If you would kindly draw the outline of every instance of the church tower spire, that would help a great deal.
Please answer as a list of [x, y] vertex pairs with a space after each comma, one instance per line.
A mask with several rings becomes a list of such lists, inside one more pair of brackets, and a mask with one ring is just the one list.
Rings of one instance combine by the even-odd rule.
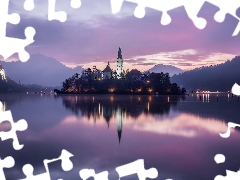
[[122, 51], [120, 46], [118, 51], [117, 66], [117, 74], [119, 80], [122, 76], [123, 74], [123, 64]]

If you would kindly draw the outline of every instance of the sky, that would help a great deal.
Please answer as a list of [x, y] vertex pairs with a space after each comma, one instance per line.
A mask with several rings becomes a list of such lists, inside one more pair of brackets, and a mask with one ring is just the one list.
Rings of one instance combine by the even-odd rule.
[[[225, 22], [219, 23], [214, 20], [214, 15], [220, 9], [208, 3], [204, 4], [198, 15], [198, 16], [207, 19], [207, 26], [203, 30], [199, 30], [188, 17], [184, 7], [180, 7], [168, 12], [173, 21], [168, 25], [164, 26], [160, 23], [162, 12], [147, 8], [145, 17], [140, 19], [135, 17], [133, 13], [137, 5], [129, 2], [124, 2], [120, 12], [114, 15], [112, 14], [110, 0], [82, 0], [82, 6], [78, 9], [73, 9], [70, 5], [70, 0], [57, 0], [56, 11], [66, 11], [68, 15], [67, 21], [63, 23], [58, 21], [48, 21], [47, 15], [48, 11], [48, 0], [35, 0], [35, 10], [28, 12], [23, 9], [24, 0], [10, 0], [9, 13], [19, 13], [21, 18], [20, 24], [15, 25], [7, 24], [7, 36], [25, 39], [24, 30], [27, 26], [33, 26], [36, 30], [35, 42], [25, 49], [31, 54], [40, 53], [56, 59], [65, 65], [71, 67], [81, 66], [85, 68], [92, 68], [95, 64], [98, 69], [104, 69], [109, 61], [112, 69], [116, 69], [116, 62], [118, 47], [121, 46], [124, 63], [124, 69], [133, 69], [137, 68], [141, 71], [147, 70], [157, 64], [172, 65], [185, 70], [193, 69], [197, 67], [213, 65], [222, 63], [239, 55], [240, 33], [236, 36], [232, 37], [233, 32], [237, 26], [239, 21], [231, 15], [226, 15]], [[6, 61], [18, 60], [18, 56], [15, 54]], [[240, 9], [237, 12], [240, 18]]]

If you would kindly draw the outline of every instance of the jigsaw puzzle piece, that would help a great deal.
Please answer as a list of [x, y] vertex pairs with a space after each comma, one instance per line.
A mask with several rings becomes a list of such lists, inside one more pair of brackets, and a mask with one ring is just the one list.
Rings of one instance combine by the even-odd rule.
[[[216, 13], [214, 17], [215, 21], [220, 22], [220, 23], [224, 21], [227, 13], [233, 16], [240, 21], [240, 17], [237, 14], [237, 10], [239, 9], [240, 5], [240, 1], [232, 0], [225, 1], [215, 0], [206, 0], [210, 3], [220, 8], [220, 10]], [[238, 34], [240, 30], [240, 23], [239, 21], [238, 25], [235, 30], [233, 34], [233, 36], [239, 35]]]
[[146, 7], [149, 8], [163, 12], [162, 13], [162, 15], [160, 23], [163, 25], [167, 25], [171, 23], [171, 18], [168, 13], [168, 11], [174, 9], [178, 7], [183, 6], [184, 1], [182, 0], [169, 0], [167, 4], [165, 0], [157, 0], [159, 1], [151, 0], [128, 0], [126, 1], [132, 2], [138, 4], [137, 8], [135, 10], [134, 15], [137, 17], [144, 17], [145, 13], [145, 9]]
[[9, 156], [5, 158], [3, 159], [4, 160], [0, 159], [0, 179], [2, 180], [6, 180], [6, 179], [3, 169], [6, 168], [10, 168], [14, 166], [15, 165], [15, 161], [14, 161], [13, 157]]
[[139, 180], [146, 180], [146, 178], [148, 178], [153, 179], [158, 177], [158, 172], [156, 168], [151, 168], [147, 170], [145, 169], [144, 165], [144, 161], [143, 159], [139, 159], [139, 160], [133, 162], [116, 168], [117, 173], [118, 171], [119, 176], [119, 180], [120, 180], [120, 178], [131, 175], [136, 174], [138, 175]]
[[68, 151], [63, 149], [60, 156], [58, 158], [50, 160], [44, 160], [44, 164], [46, 168], [47, 167], [48, 168], [47, 164], [60, 160], [62, 161], [61, 165], [63, 170], [65, 171], [69, 171], [73, 168], [73, 164], [71, 160], [69, 159], [74, 156], [74, 155], [69, 152]]
[[96, 174], [95, 175], [95, 170], [91, 169], [82, 169], [79, 173], [80, 177], [84, 180], [87, 180], [88, 178], [93, 177], [94, 179], [95, 180], [108, 180], [108, 171], [104, 171], [100, 173]]
[[71, 4], [70, 4], [72, 8], [76, 9], [81, 7], [81, 0], [71, 0]]
[[199, 29], [204, 29], [206, 27], [207, 23], [207, 21], [203, 18], [198, 17], [198, 13], [199, 13], [205, 1], [206, 0], [199, 0], [195, 1], [189, 0], [185, 0], [183, 1], [184, 7], [185, 9], [189, 18], [191, 19], [195, 26]]
[[221, 132], [220, 135], [222, 138], [228, 138], [229, 137], [231, 132], [231, 128], [240, 127], [240, 124], [236, 124], [236, 123], [229, 122], [228, 125], [228, 127], [227, 132], [222, 134]]
[[114, 14], [121, 12], [120, 11], [124, 0], [110, 0], [112, 12]]
[[73, 168], [73, 164], [71, 160], [70, 161], [70, 157], [71, 157], [75, 156], [73, 155], [67, 151], [66, 150], [62, 150], [61, 155], [57, 158], [50, 160], [46, 160], [46, 158], [43, 162], [44, 166], [46, 170], [46, 172], [41, 174], [35, 175], [33, 175], [34, 168], [33, 167], [31, 164], [28, 164], [24, 165], [22, 169], [24, 174], [25, 174], [26, 178], [21, 180], [51, 180], [50, 173], [49, 169], [48, 164], [61, 160], [62, 163], [61, 164], [63, 170], [65, 171], [69, 171]]
[[21, 39], [6, 37], [0, 37], [0, 54], [6, 59], [8, 58], [16, 52], [18, 53], [19, 57], [22, 62], [26, 62], [30, 57], [29, 52], [28, 54], [25, 50], [25, 47], [33, 43], [34, 41], [33, 37], [35, 36], [35, 29], [31, 27], [27, 27], [25, 30], [25, 33], [26, 39]]
[[[134, 12], [135, 17], [139, 18], [143, 18], [145, 15], [145, 8], [149, 8], [163, 12], [162, 13], [162, 15], [160, 23], [163, 25], [167, 25], [171, 23], [171, 18], [167, 11], [169, 11], [179, 7], [184, 6], [190, 19], [192, 20], [194, 24], [197, 28], [202, 29], [206, 26], [206, 20], [202, 18], [197, 17], [197, 15], [203, 5], [205, 1], [206, 0], [191, 1], [193, 0], [168, 0], [167, 4], [165, 0], [157, 0], [159, 1], [153, 0], [124, 0], [130, 2], [138, 4]], [[111, 0], [112, 12], [114, 14], [118, 13], [120, 10], [122, 6], [123, 2], [123, 0]]]
[[214, 180], [235, 180], [240, 179], [240, 171], [235, 172], [233, 171], [226, 170], [226, 176], [219, 175], [214, 178]]
[[[67, 19], [67, 13], [65, 11], [61, 11], [57, 12], [55, 10], [56, 0], [48, 0], [48, 20], [50, 21], [55, 20], [59, 20], [61, 22], [65, 22]], [[81, 6], [81, 0], [71, 0], [71, 3], [70, 4], [72, 8], [80, 8]]]
[[24, 180], [51, 180], [49, 172], [44, 173], [37, 175], [33, 175], [34, 168], [33, 167], [31, 164], [27, 164], [25, 165], [24, 165], [22, 169], [24, 174], [26, 175], [26, 179]]
[[217, 164], [224, 163], [226, 158], [225, 157], [223, 154], [216, 154], [214, 158], [214, 159]]
[[56, 12], [55, 10], [56, 0], [48, 0], [48, 20], [50, 21], [55, 20], [59, 20], [61, 22], [65, 22], [67, 20], [67, 16], [66, 12], [62, 11]]
[[26, 27], [25, 32], [26, 39], [22, 39], [12, 38], [6, 37], [6, 27], [8, 22], [12, 24], [17, 24], [20, 22], [20, 18], [19, 14], [8, 14], [8, 12], [9, 0], [1, 0], [0, 3], [0, 53], [3, 57], [5, 59], [9, 58], [9, 57], [15, 53], [18, 53], [21, 61], [25, 62], [30, 58], [29, 54], [25, 51], [25, 47], [33, 43], [34, 42], [33, 38], [35, 34], [35, 29], [31, 27]]
[[6, 27], [8, 22], [12, 24], [18, 24], [20, 22], [20, 18], [19, 14], [14, 13], [12, 14], [8, 14], [8, 12], [9, 0], [1, 0], [0, 3], [0, 37], [2, 37], [6, 35]]
[[235, 95], [240, 96], [240, 87], [236, 82], [232, 87], [231, 92]]
[[[13, 120], [11, 111], [6, 111], [4, 112], [0, 112], [0, 123], [5, 122], [3, 121], [8, 121], [11, 125], [11, 130], [7, 132], [0, 132], [0, 137], [3, 141], [9, 139], [13, 139], [13, 147], [15, 150], [19, 150], [23, 148], [24, 145], [20, 145], [19, 142], [16, 132], [19, 131], [23, 131], [27, 129], [28, 125], [26, 121], [27, 120], [22, 119], [18, 121], [15, 123]], [[1, 105], [2, 107], [2, 102]]]
[[236, 14], [237, 10], [240, 6], [240, 1], [232, 0], [225, 1], [221, 0], [206, 0], [210, 3], [220, 8], [220, 10], [215, 14], [214, 19], [218, 22], [223, 22], [225, 19], [226, 14], [230, 14], [236, 18], [239, 19], [239, 18]]
[[25, 0], [24, 5], [24, 9], [27, 11], [32, 11], [34, 9], [35, 5], [34, 4], [34, 0]]

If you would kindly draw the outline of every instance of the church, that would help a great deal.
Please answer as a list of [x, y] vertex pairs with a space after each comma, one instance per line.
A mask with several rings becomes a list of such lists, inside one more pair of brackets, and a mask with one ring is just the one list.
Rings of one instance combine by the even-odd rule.
[[117, 60], [117, 70], [115, 71], [113, 71], [110, 67], [109, 61], [108, 64], [104, 70], [102, 71], [103, 73], [102, 79], [115, 79], [113, 78], [122, 79], [120, 78], [124, 77], [123, 64], [122, 52], [121, 47], [119, 47]]
[[123, 60], [121, 47], [119, 47], [118, 54], [118, 56], [116, 60], [117, 64], [116, 70], [111, 69], [109, 61], [108, 63], [104, 70], [102, 71], [96, 68], [96, 66], [95, 65], [93, 69], [90, 74], [90, 68], [87, 69], [82, 72], [83, 77], [84, 76], [88, 75], [87, 76], [91, 74], [93, 79], [95, 80], [110, 79], [121, 79], [125, 77], [125, 71], [123, 69]]

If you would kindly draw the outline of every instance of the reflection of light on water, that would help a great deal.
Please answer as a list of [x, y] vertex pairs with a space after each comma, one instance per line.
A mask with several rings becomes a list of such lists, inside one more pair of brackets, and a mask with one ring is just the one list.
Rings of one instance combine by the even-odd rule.
[[229, 100], [229, 93], [228, 95], [228, 102]]
[[117, 127], [118, 131], [121, 131], [122, 130], [123, 122], [123, 113], [121, 109], [119, 107], [116, 112]]
[[149, 96], [149, 100], [151, 103], [152, 99], [152, 96]]
[[168, 95], [168, 102], [170, 102], [170, 97]]
[[218, 120], [211, 118], [205, 118], [197, 117], [193, 115], [183, 113], [172, 119], [164, 118], [164, 119], [160, 121], [156, 120], [154, 116], [148, 116], [147, 120], [146, 122], [146, 117], [142, 115], [141, 116], [138, 120], [139, 121], [130, 120], [126, 121], [125, 126], [136, 130], [143, 131], [155, 132], [155, 133], [172, 135], [188, 137], [195, 137], [201, 135], [206, 134], [206, 132], [213, 134], [217, 134], [223, 132], [225, 132], [227, 128], [226, 124]]
[[112, 95], [110, 98], [111, 103], [112, 102], [114, 101], [114, 97]]
[[123, 124], [123, 112], [121, 108], [118, 108], [116, 113], [117, 125], [118, 136], [119, 142], [120, 144], [121, 139]]
[[[204, 135], [210, 134], [217, 135], [220, 133], [225, 133], [227, 128], [227, 124], [217, 119], [209, 118], [201, 118], [201, 117], [189, 114], [182, 113], [173, 118], [165, 117], [160, 121], [154, 116], [148, 115], [146, 119], [146, 115], [142, 114], [136, 119], [129, 116], [127, 116], [124, 122], [124, 127], [128, 129], [139, 131], [150, 132], [169, 135], [180, 136], [191, 138]], [[82, 123], [90, 125], [95, 125], [94, 118], [95, 117], [91, 117], [90, 120], [86, 117], [81, 117], [80, 122], [75, 116], [71, 116], [66, 118], [62, 123], [72, 124], [73, 123]], [[118, 132], [121, 132], [123, 128], [123, 113], [122, 109], [118, 108], [116, 112], [116, 121], [112, 121], [112, 124], [116, 123]], [[99, 126], [105, 126], [107, 125], [105, 120], [102, 115], [97, 121]], [[232, 134], [237, 131], [231, 129]]]
[[101, 107], [99, 102], [98, 111], [99, 116], [100, 115]]
[[138, 99], [139, 103], [141, 101], [141, 97], [139, 95]]
[[93, 103], [94, 101], [94, 96], [93, 98]]
[[148, 113], [150, 109], [150, 105], [148, 101], [147, 107]]

